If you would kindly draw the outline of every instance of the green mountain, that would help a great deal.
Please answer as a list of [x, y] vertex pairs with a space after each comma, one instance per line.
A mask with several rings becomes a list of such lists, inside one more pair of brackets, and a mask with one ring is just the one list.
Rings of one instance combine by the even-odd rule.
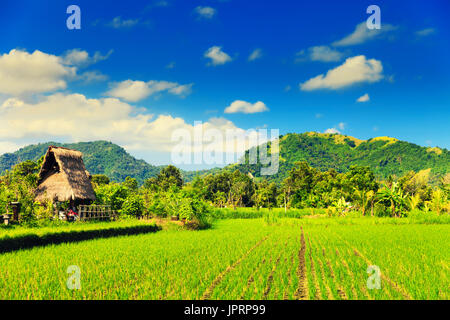
[[[360, 140], [353, 137], [337, 134], [325, 134], [313, 132], [309, 132], [301, 134], [288, 134], [280, 137], [280, 159], [279, 170], [277, 174], [266, 178], [280, 183], [288, 174], [297, 161], [306, 161], [312, 166], [321, 170], [335, 169], [339, 172], [346, 172], [351, 165], [358, 165], [369, 166], [379, 178], [383, 179], [391, 175], [400, 176], [411, 170], [417, 171], [429, 168], [434, 176], [441, 176], [450, 172], [450, 152], [446, 149], [422, 147], [418, 145], [388, 137], [379, 137], [366, 140]], [[30, 160], [37, 160], [44, 155], [49, 145], [56, 145], [78, 150], [82, 152], [87, 170], [92, 174], [105, 174], [113, 180], [121, 182], [128, 176], [135, 178], [141, 183], [147, 178], [157, 175], [163, 166], [153, 166], [142, 160], [138, 160], [126, 152], [122, 147], [106, 141], [97, 141], [63, 144], [52, 142], [27, 146], [13, 153], [8, 153], [0, 156], [0, 173], [21, 161]], [[216, 168], [210, 170], [192, 171], [182, 171], [185, 180], [190, 181], [197, 175], [202, 175], [219, 172], [223, 170], [233, 170], [238, 169], [245, 173], [249, 172], [255, 177], [260, 177], [261, 165], [237, 164], [231, 164], [222, 169]]]
[[[324, 171], [330, 169], [334, 169], [339, 172], [345, 172], [353, 165], [369, 166], [379, 178], [384, 179], [391, 175], [401, 176], [411, 170], [418, 171], [424, 169], [431, 168], [431, 173], [435, 176], [441, 176], [450, 172], [450, 152], [446, 149], [422, 147], [418, 145], [388, 137], [379, 137], [366, 140], [357, 139], [353, 137], [337, 134], [326, 134], [314, 132], [309, 132], [301, 134], [288, 134], [280, 137], [279, 145], [280, 149], [280, 160], [278, 174], [266, 178], [280, 183], [297, 161], [307, 161], [311, 166]], [[249, 172], [256, 177], [260, 177], [260, 171], [261, 165], [234, 164], [224, 168], [230, 170], [239, 169], [244, 172]]]
[[114, 181], [122, 182], [128, 176], [135, 177], [141, 184], [147, 178], [157, 175], [161, 168], [149, 164], [143, 160], [138, 160], [125, 151], [122, 147], [107, 141], [96, 141], [94, 142], [89, 142], [71, 143], [63, 144], [55, 142], [50, 142], [27, 146], [13, 153], [8, 153], [0, 156], [0, 173], [18, 163], [27, 160], [37, 160], [46, 153], [48, 146], [53, 145], [79, 150], [83, 153], [83, 160], [88, 171], [92, 174], [104, 174]]

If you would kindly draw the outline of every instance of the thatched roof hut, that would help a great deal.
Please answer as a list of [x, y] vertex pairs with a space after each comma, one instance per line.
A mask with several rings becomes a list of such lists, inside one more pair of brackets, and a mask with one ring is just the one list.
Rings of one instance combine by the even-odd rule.
[[39, 175], [38, 187], [35, 192], [36, 196], [36, 201], [52, 200], [53, 201], [66, 201], [70, 200], [86, 202], [95, 200], [95, 194], [90, 179], [90, 174], [86, 169], [82, 159], [82, 152], [61, 147], [50, 146], [45, 156]]

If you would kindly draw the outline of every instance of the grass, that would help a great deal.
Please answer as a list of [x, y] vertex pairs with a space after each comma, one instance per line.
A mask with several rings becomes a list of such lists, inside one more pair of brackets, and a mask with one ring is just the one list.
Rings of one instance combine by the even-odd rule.
[[127, 221], [105, 222], [92, 222], [60, 223], [41, 228], [32, 228], [16, 227], [4, 228], [0, 232], [0, 253], [1, 253], [51, 244], [56, 244], [66, 242], [73, 242], [93, 239], [98, 238], [104, 238], [125, 235], [129, 235], [159, 231], [159, 227], [154, 223], [150, 223], [134, 220], [125, 220]]
[[[450, 248], [448, 242], [449, 224], [414, 223], [414, 219], [362, 218], [278, 218], [267, 223], [265, 219], [218, 219], [210, 230], [192, 231], [168, 228], [158, 232], [50, 245], [0, 254], [0, 299], [299, 299], [449, 299], [450, 275]], [[129, 222], [76, 224], [32, 231], [41, 235], [104, 228], [141, 226], [143, 222]], [[67, 267], [77, 265], [81, 271], [81, 290], [69, 290], [65, 284], [68, 278]], [[377, 265], [381, 271], [381, 289], [368, 289], [368, 265]], [[10, 238], [28, 234], [26, 230], [16, 229], [6, 231]], [[393, 225], [392, 220], [406, 221]], [[302, 231], [304, 236], [304, 248], [302, 248]]]

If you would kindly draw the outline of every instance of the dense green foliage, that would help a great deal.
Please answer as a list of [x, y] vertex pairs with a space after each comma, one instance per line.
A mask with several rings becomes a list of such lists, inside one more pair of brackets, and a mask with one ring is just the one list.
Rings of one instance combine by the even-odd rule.
[[[444, 175], [450, 171], [450, 152], [446, 149], [428, 148], [386, 137], [375, 138], [365, 141], [337, 134], [310, 133], [288, 134], [280, 138], [280, 167], [277, 174], [266, 178], [279, 184], [288, 176], [289, 172], [298, 161], [305, 161], [314, 168], [323, 171], [334, 169], [338, 172], [347, 172], [352, 165], [369, 166], [378, 179], [387, 179], [390, 175], [399, 177], [410, 171], [417, 172], [424, 169], [431, 168], [431, 182], [436, 182], [439, 176]], [[128, 176], [134, 178], [141, 184], [147, 179], [156, 176], [162, 167], [153, 166], [142, 160], [138, 160], [131, 156], [122, 148], [110, 142], [103, 141], [87, 142], [64, 144], [53, 142], [27, 146], [14, 153], [5, 154], [0, 156], [0, 173], [25, 160], [37, 160], [44, 155], [49, 145], [57, 145], [82, 151], [87, 170], [93, 175], [104, 174], [110, 179], [120, 183]], [[208, 170], [192, 171], [181, 171], [184, 181], [192, 181], [196, 176], [200, 176], [238, 169], [243, 172], [249, 172], [256, 177], [260, 177], [260, 165], [234, 164], [221, 169], [217, 168]]]
[[[238, 217], [237, 208], [247, 207], [272, 209], [277, 208], [286, 212], [291, 209], [322, 209], [322, 213], [332, 216], [344, 216], [358, 211], [363, 215], [399, 217], [406, 216], [412, 211], [419, 210], [426, 212], [433, 211], [439, 214], [450, 213], [450, 178], [448, 174], [442, 178], [437, 186], [430, 185], [430, 169], [420, 171], [416, 173], [412, 171], [397, 179], [391, 177], [384, 181], [378, 181], [369, 167], [351, 166], [347, 172], [339, 174], [336, 170], [320, 171], [310, 166], [305, 162], [297, 162], [280, 185], [264, 180], [260, 181], [238, 170], [231, 172], [225, 171], [196, 178], [188, 184], [184, 182], [180, 170], [173, 166], [164, 167], [154, 178], [148, 178], [140, 187], [136, 178], [126, 177], [123, 183], [109, 182], [107, 176], [94, 176], [93, 183], [96, 199], [95, 204], [108, 205], [122, 217], [163, 217], [181, 219], [194, 229], [205, 228], [211, 225], [210, 219], [213, 208], [233, 208]], [[0, 214], [11, 213], [9, 203], [18, 201], [21, 205], [19, 222], [32, 225], [47, 221], [54, 215], [52, 202], [39, 203], [34, 201], [34, 190], [37, 184], [37, 173], [40, 166], [38, 162], [26, 161], [14, 166], [11, 171], [7, 171], [0, 178]], [[67, 204], [58, 204], [62, 209], [67, 209]], [[288, 217], [299, 217], [293, 213]], [[312, 211], [311, 215], [318, 214]]]
[[[392, 175], [399, 177], [410, 171], [416, 171], [431, 168], [432, 177], [441, 176], [450, 172], [450, 153], [447, 149], [431, 148], [422, 147], [414, 144], [386, 137], [375, 138], [365, 141], [356, 139], [352, 137], [335, 134], [304, 133], [302, 134], [290, 134], [280, 137], [279, 145], [280, 151], [280, 163], [279, 172], [275, 175], [265, 177], [270, 180], [279, 183], [288, 176], [289, 172], [298, 161], [305, 161], [314, 168], [323, 171], [333, 169], [339, 172], [347, 172], [353, 165], [368, 166], [379, 179], [385, 179]], [[261, 164], [253, 165], [243, 164], [227, 166], [228, 170], [238, 169], [245, 172], [250, 172], [256, 177], [260, 177]]]

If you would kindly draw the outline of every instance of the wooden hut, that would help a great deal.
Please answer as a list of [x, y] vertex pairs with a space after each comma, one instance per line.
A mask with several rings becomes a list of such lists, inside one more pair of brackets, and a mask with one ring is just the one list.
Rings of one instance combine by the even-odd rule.
[[95, 194], [91, 182], [89, 173], [86, 169], [82, 157], [82, 153], [78, 151], [61, 147], [50, 146], [47, 151], [39, 175], [38, 185], [35, 192], [36, 200], [41, 202], [48, 200], [58, 202], [70, 201], [73, 205], [88, 204], [95, 200]]

